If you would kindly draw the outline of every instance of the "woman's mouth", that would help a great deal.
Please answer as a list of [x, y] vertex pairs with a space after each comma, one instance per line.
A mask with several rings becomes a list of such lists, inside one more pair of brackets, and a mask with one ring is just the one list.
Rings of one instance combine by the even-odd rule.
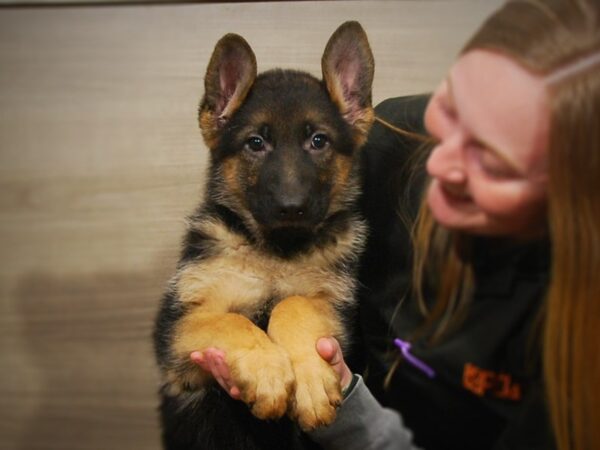
[[471, 196], [465, 192], [462, 188], [452, 187], [454, 186], [444, 185], [440, 184], [440, 187], [443, 194], [450, 202], [455, 203], [470, 203], [472, 200]]

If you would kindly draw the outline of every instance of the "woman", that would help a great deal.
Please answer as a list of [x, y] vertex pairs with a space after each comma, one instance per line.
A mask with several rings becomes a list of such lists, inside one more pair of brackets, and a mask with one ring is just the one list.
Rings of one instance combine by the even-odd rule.
[[[600, 341], [600, 99], [600, 4], [594, 0], [518, 0], [510, 2], [490, 17], [468, 43], [434, 96], [387, 100], [376, 109], [381, 122], [389, 126], [376, 125], [365, 150], [365, 213], [372, 231], [360, 278], [365, 287], [361, 295], [360, 334], [365, 361], [352, 361], [353, 369], [368, 367], [367, 384], [376, 399], [394, 410], [382, 408], [371, 396], [362, 379], [351, 374], [334, 339], [325, 337], [317, 343], [317, 350], [337, 370], [347, 397], [334, 424], [312, 435], [325, 448], [410, 448], [415, 445], [430, 449], [536, 448], [589, 449], [600, 447], [600, 359], [595, 348]], [[409, 131], [420, 131], [425, 102], [424, 126], [436, 141], [425, 162], [426, 177], [419, 176], [418, 162], [421, 146]], [[235, 386], [229, 386], [218, 352], [208, 351], [198, 359], [236, 396]], [[393, 337], [402, 356], [395, 368], [389, 366]], [[412, 242], [404, 223], [416, 215]], [[389, 124], [401, 129], [400, 134], [390, 131]], [[414, 215], [410, 204], [420, 203]]]

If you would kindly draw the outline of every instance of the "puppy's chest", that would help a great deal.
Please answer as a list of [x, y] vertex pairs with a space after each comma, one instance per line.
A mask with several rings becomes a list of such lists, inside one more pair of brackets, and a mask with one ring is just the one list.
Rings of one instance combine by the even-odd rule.
[[230, 244], [222, 245], [216, 255], [187, 265], [178, 274], [177, 287], [180, 301], [201, 304], [218, 311], [233, 311], [249, 316], [259, 315], [270, 309], [280, 300], [293, 295], [300, 295], [308, 297], [326, 296], [336, 303], [352, 300], [353, 282], [347, 274], [334, 270], [332, 262], [326, 255], [320, 252], [290, 260], [286, 260], [265, 254], [244, 243], [234, 245]]

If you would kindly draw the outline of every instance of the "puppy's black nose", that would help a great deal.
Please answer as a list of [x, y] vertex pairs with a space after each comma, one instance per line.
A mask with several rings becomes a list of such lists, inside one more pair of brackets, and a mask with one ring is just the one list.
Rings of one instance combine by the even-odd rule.
[[284, 221], [299, 221], [304, 220], [306, 215], [307, 205], [303, 202], [297, 202], [291, 201], [289, 202], [284, 202], [279, 205], [277, 210], [278, 214], [278, 219]]

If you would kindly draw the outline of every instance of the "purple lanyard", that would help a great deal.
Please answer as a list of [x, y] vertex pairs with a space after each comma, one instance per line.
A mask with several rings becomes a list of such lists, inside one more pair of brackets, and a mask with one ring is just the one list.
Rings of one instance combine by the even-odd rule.
[[426, 374], [430, 378], [435, 378], [435, 371], [429, 366], [419, 359], [414, 356], [410, 353], [411, 344], [407, 341], [396, 338], [394, 341], [394, 343], [400, 350], [405, 359], [412, 365]]

